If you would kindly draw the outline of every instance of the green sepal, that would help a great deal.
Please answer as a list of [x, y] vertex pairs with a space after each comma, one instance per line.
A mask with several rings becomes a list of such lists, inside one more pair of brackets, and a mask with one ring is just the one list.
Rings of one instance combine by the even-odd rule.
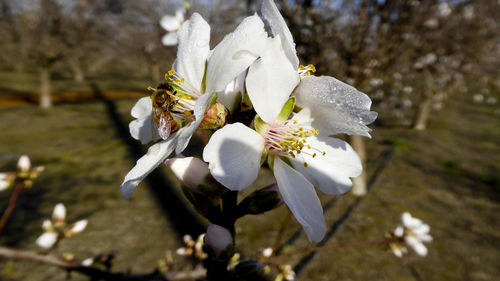
[[210, 109], [217, 100], [218, 95], [216, 94], [218, 93], [214, 93], [211, 99], [206, 108], [206, 110]]
[[278, 122], [282, 122], [287, 121], [294, 108], [295, 104], [295, 97], [291, 97], [284, 105], [279, 115], [277, 116], [276, 121]]
[[269, 156], [267, 159], [268, 165], [271, 171], [275, 170], [274, 169], [274, 158], [273, 156]]
[[264, 121], [258, 116], [257, 115], [254, 119], [254, 125], [255, 129], [260, 135], [264, 135], [264, 134], [267, 130], [269, 126], [268, 125], [265, 121]]
[[240, 104], [240, 111], [243, 112], [248, 111], [253, 109], [253, 106], [247, 92], [245, 90], [245, 94], [244, 94]]
[[286, 164], [292, 168], [294, 168], [294, 167], [289, 158], [282, 156], [280, 156], [280, 159]]
[[207, 70], [207, 66], [208, 62], [205, 63], [205, 68], [204, 75], [202, 80], [201, 87], [200, 86], [201, 93], [204, 93], [206, 89], [206, 82]]

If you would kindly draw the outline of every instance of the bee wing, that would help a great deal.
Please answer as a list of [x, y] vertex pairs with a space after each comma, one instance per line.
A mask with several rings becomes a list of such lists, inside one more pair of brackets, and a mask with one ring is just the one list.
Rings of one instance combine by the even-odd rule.
[[171, 132], [171, 127], [172, 119], [173, 119], [170, 113], [165, 111], [160, 114], [158, 122], [158, 132], [161, 138], [165, 140], [168, 138]]

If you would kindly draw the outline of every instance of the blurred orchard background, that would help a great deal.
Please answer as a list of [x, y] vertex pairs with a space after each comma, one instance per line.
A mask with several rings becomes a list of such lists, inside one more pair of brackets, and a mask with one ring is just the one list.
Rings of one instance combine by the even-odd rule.
[[[365, 173], [355, 181], [355, 191], [338, 198], [321, 194], [328, 230], [320, 245], [378, 238], [395, 227], [402, 212], [408, 211], [430, 225], [434, 241], [428, 244], [429, 254], [424, 258], [411, 254], [401, 259], [393, 256], [387, 248], [377, 246], [344, 248], [287, 258], [286, 262], [294, 266], [298, 280], [498, 280], [500, 252], [500, 36], [500, 0], [277, 0], [278, 5], [292, 32], [301, 62], [316, 65], [317, 75], [331, 75], [354, 86], [369, 95], [379, 116], [372, 128], [372, 139], [347, 138], [365, 161]], [[81, 235], [60, 242], [58, 254], [73, 253], [81, 260], [101, 253], [114, 254], [113, 269], [117, 271], [151, 272], [168, 249], [174, 250], [182, 246], [182, 236], [188, 233], [195, 236], [205, 231], [207, 222], [193, 212], [190, 204], [183, 198], [177, 183], [168, 169], [162, 166], [145, 181], [129, 200], [121, 199], [119, 188], [124, 176], [146, 149], [128, 135], [130, 110], [138, 98], [148, 95], [146, 88], [160, 83], [175, 58], [176, 48], [163, 46], [160, 40], [166, 32], [158, 23], [161, 17], [182, 8], [181, 0], [0, 0], [0, 171], [15, 170], [18, 156], [28, 154], [34, 165], [44, 165], [46, 170], [29, 190], [24, 191], [11, 218], [0, 235], [0, 245], [36, 250], [35, 240], [40, 234], [43, 219], [50, 217], [54, 204], [61, 202], [67, 206], [68, 220], [89, 219], [88, 227]], [[303, 247], [309, 243], [285, 205], [263, 215], [246, 217], [237, 223], [237, 250], [245, 258], [257, 257], [260, 250], [277, 245], [284, 251]], [[200, 12], [211, 25], [212, 48], [246, 16], [259, 10], [259, 0], [192, 0], [190, 12]], [[68, 273], [55, 267], [33, 262], [1, 259], [0, 280], [66, 280]], [[185, 154], [200, 155], [204, 136], [199, 136], [193, 141], [199, 145]], [[11, 189], [0, 193], [0, 209], [6, 209]], [[259, 187], [273, 180], [264, 171], [259, 179]], [[70, 280], [89, 280], [84, 276], [73, 273]], [[189, 258], [176, 257], [189, 265]]]

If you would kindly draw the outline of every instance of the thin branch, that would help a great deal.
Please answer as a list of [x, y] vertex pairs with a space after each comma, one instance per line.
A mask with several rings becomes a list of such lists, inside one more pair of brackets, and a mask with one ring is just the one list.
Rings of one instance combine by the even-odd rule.
[[1, 233], [7, 222], [9, 218], [13, 212], [16, 206], [18, 198], [22, 190], [24, 189], [25, 185], [23, 181], [16, 180], [16, 185], [10, 196], [9, 200], [8, 205], [5, 211], [4, 211], [0, 220], [0, 233]]
[[45, 254], [37, 252], [4, 247], [0, 247], [0, 257], [12, 259], [16, 259], [33, 261], [59, 267], [66, 270], [80, 273], [99, 280], [126, 281], [138, 281], [161, 280], [165, 281], [172, 280], [189, 280], [204, 277], [207, 271], [203, 268], [197, 268], [189, 272], [171, 272], [164, 274], [156, 270], [151, 273], [143, 274], [117, 273], [113, 273], [109, 271], [94, 267], [81, 265], [78, 261], [67, 261], [51, 254]]
[[384, 239], [382, 240], [376, 240], [360, 241], [343, 243], [333, 244], [328, 245], [321, 247], [312, 247], [304, 248], [293, 251], [279, 255], [270, 257], [265, 260], [279, 260], [280, 259], [296, 255], [305, 254], [312, 252], [326, 251], [327, 250], [342, 248], [358, 246], [375, 245], [385, 245], [396, 241], [393, 239]]

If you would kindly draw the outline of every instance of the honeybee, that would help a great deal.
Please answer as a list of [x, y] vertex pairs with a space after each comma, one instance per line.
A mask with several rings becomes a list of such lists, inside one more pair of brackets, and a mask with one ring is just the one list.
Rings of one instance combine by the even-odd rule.
[[181, 121], [171, 113], [175, 113], [175, 106], [179, 103], [176, 97], [176, 92], [174, 88], [170, 85], [166, 83], [161, 83], [151, 96], [152, 102], [152, 114], [154, 122], [156, 122], [158, 129], [159, 136], [163, 139], [167, 139], [170, 134], [178, 130], [181, 126]]

